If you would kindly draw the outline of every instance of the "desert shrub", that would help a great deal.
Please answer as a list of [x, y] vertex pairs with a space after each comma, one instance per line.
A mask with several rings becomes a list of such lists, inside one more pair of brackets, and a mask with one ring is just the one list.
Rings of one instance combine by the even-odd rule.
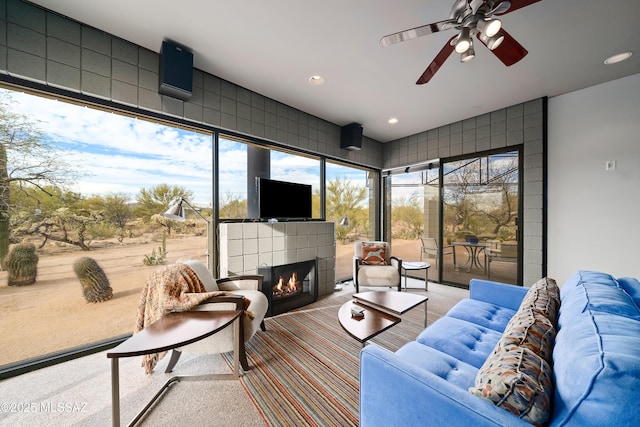
[[162, 264], [165, 260], [167, 252], [166, 251], [166, 233], [163, 233], [162, 241], [162, 245], [156, 252], [156, 248], [152, 249], [152, 253], [149, 255], [145, 255], [143, 261], [144, 265], [157, 265]]

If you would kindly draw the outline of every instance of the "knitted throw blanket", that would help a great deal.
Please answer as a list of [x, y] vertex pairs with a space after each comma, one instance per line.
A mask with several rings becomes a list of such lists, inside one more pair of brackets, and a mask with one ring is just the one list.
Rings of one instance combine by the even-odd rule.
[[[187, 311], [214, 296], [229, 295], [233, 293], [220, 291], [214, 292], [205, 292], [205, 287], [194, 271], [187, 265], [178, 263], [156, 270], [148, 279], [142, 291], [138, 307], [137, 319], [134, 329], [134, 334], [140, 331], [170, 312]], [[147, 374], [151, 373], [159, 360], [163, 358], [167, 352], [144, 355], [141, 363]], [[249, 302], [245, 300], [245, 309]]]

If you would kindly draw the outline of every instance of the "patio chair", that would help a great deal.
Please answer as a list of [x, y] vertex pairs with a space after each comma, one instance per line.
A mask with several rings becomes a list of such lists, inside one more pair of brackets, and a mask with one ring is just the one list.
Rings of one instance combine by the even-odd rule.
[[490, 280], [491, 276], [491, 264], [494, 262], [498, 262], [517, 263], [517, 247], [518, 247], [517, 243], [503, 243], [498, 240], [487, 241], [487, 245], [485, 249], [485, 263], [487, 274], [487, 279]]
[[[440, 249], [439, 249], [437, 240], [435, 238], [425, 237], [421, 237], [421, 249], [420, 260], [423, 261], [424, 255], [431, 256], [435, 257], [436, 263], [436, 269], [439, 269], [438, 264]], [[455, 247], [452, 245], [444, 245], [442, 248], [442, 255], [453, 255], [453, 264], [455, 270], [456, 264], [456, 258]]]

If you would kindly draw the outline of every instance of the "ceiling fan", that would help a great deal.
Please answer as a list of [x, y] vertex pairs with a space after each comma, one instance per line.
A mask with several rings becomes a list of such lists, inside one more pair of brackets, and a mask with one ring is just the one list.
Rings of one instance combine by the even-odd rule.
[[431, 79], [451, 54], [455, 51], [461, 55], [461, 62], [469, 62], [475, 55], [473, 40], [474, 35], [507, 66], [515, 64], [527, 55], [528, 51], [503, 29], [500, 20], [493, 17], [506, 14], [540, 1], [539, 0], [456, 0], [451, 9], [449, 19], [425, 25], [385, 36], [380, 41], [381, 46], [387, 46], [426, 35], [450, 29], [456, 29], [460, 32], [449, 40], [420, 77], [415, 84], [425, 84]]

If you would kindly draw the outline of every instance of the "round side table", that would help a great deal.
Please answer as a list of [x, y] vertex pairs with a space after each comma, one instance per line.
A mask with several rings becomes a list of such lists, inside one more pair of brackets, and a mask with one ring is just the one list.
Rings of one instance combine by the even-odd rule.
[[430, 268], [431, 264], [427, 262], [406, 262], [402, 261], [402, 269], [404, 270], [405, 282], [405, 292], [407, 289], [407, 271], [412, 270], [412, 271], [421, 270], [425, 270], [425, 291], [428, 291], [428, 269]]

